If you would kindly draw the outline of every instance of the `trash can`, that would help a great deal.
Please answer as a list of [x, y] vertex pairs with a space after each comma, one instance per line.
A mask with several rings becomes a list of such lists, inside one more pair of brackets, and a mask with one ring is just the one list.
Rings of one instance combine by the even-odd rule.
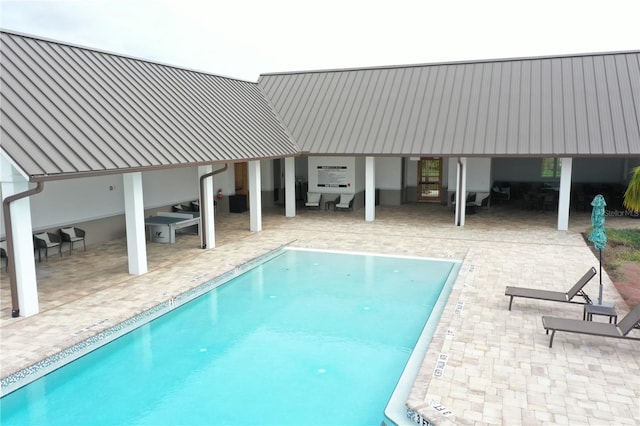
[[246, 195], [242, 194], [234, 195], [229, 196], [229, 209], [231, 213], [242, 213], [247, 211], [247, 199]]

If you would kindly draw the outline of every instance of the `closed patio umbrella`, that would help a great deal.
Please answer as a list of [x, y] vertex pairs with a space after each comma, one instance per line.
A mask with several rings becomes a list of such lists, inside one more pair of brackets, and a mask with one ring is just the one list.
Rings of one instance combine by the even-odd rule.
[[607, 240], [604, 224], [605, 224], [605, 209], [606, 203], [604, 197], [600, 194], [595, 196], [591, 204], [593, 206], [591, 218], [592, 226], [593, 228], [588, 240], [594, 243], [594, 247], [599, 250], [600, 272], [600, 283], [598, 304], [602, 305], [603, 286], [602, 283], [602, 250], [605, 248]]

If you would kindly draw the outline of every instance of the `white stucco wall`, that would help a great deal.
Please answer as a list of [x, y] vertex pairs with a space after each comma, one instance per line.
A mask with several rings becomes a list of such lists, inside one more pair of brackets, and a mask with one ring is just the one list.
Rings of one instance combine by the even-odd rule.
[[[110, 175], [96, 177], [46, 182], [42, 193], [31, 197], [31, 207], [32, 225], [35, 230], [44, 229], [119, 215], [124, 213], [123, 183], [122, 175]], [[180, 168], [160, 171], [149, 171], [142, 174], [144, 193], [144, 207], [149, 209], [199, 198], [199, 182], [196, 168]], [[222, 189], [224, 194], [233, 193], [233, 166], [230, 170], [214, 177], [214, 190]], [[4, 235], [4, 222], [0, 222], [0, 235]], [[215, 165], [214, 169], [222, 168], [222, 165]]]
[[353, 191], [355, 193], [361, 192], [365, 190], [366, 176], [366, 157], [355, 157], [355, 187]]
[[[70, 179], [45, 183], [43, 192], [31, 198], [31, 213], [34, 230], [103, 218], [124, 213], [123, 182], [122, 175], [105, 176], [77, 179]], [[160, 206], [198, 198], [199, 187], [196, 168], [182, 168], [159, 171], [149, 171], [142, 174], [145, 208], [154, 208]]]
[[[261, 184], [261, 191], [269, 191], [274, 189], [274, 183], [273, 160], [260, 160]], [[284, 167], [284, 162], [281, 166]]]
[[196, 199], [199, 197], [199, 181], [197, 168], [181, 168], [159, 171], [142, 172], [142, 177], [144, 204], [145, 208], [152, 208], [187, 200]]
[[[359, 159], [357, 162], [355, 157], [332, 157], [312, 156], [308, 158], [308, 186], [310, 192], [335, 193], [353, 193], [364, 190], [364, 158]], [[347, 167], [346, 172], [346, 178], [348, 187], [318, 187], [318, 166], [343, 166]], [[358, 170], [358, 162], [361, 163], [360, 170]]]
[[405, 163], [405, 178], [406, 186], [411, 187], [417, 187], [418, 159], [416, 158], [408, 158]]
[[[489, 192], [491, 185], [491, 158], [467, 158], [467, 179], [466, 188], [468, 192]], [[455, 191], [457, 164], [457, 158], [449, 158], [448, 162], [447, 179], [449, 184], [447, 189], [451, 192]]]
[[376, 168], [376, 188], [386, 190], [397, 190], [401, 189], [402, 167], [402, 157], [378, 157], [376, 160], [375, 170]]
[[124, 213], [123, 179], [121, 174], [97, 177], [49, 182], [45, 182], [43, 192], [31, 198], [31, 213], [34, 230], [70, 224], [81, 221], [98, 219]]

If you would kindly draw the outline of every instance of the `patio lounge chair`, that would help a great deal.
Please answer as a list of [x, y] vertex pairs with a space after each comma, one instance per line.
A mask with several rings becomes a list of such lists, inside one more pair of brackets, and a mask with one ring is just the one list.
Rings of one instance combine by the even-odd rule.
[[616, 338], [640, 341], [640, 337], [627, 336], [629, 332], [640, 324], [640, 304], [638, 304], [620, 321], [616, 324], [605, 323], [553, 317], [543, 316], [542, 319], [543, 326], [546, 330], [546, 334], [552, 331], [548, 347], [552, 347], [553, 341], [556, 331], [560, 331], [574, 333]]
[[308, 192], [307, 195], [307, 200], [305, 203], [305, 207], [316, 207], [316, 208], [320, 209], [322, 194], [320, 193]]
[[[514, 297], [518, 297], [542, 300], [560, 302], [582, 304], [591, 304], [592, 302], [588, 295], [584, 292], [583, 288], [596, 274], [596, 269], [592, 266], [569, 291], [565, 293], [562, 292], [507, 286], [505, 290], [505, 295], [510, 297], [509, 310], [511, 310], [512, 304]], [[576, 296], [582, 296], [585, 301], [575, 301], [571, 300]]]
[[340, 197], [335, 206], [336, 210], [340, 209], [341, 210], [353, 210], [353, 206], [354, 194], [341, 194]]

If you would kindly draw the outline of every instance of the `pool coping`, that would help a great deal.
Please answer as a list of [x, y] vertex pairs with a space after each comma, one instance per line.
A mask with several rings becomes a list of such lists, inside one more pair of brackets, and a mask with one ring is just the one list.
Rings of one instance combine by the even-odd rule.
[[418, 424], [424, 426], [433, 425], [434, 423], [409, 406], [408, 402], [416, 379], [422, 368], [428, 350], [459, 276], [463, 264], [461, 260], [421, 258], [427, 260], [438, 260], [453, 263], [452, 268], [428, 319], [418, 339], [384, 411], [384, 420], [398, 426], [409, 426]]

